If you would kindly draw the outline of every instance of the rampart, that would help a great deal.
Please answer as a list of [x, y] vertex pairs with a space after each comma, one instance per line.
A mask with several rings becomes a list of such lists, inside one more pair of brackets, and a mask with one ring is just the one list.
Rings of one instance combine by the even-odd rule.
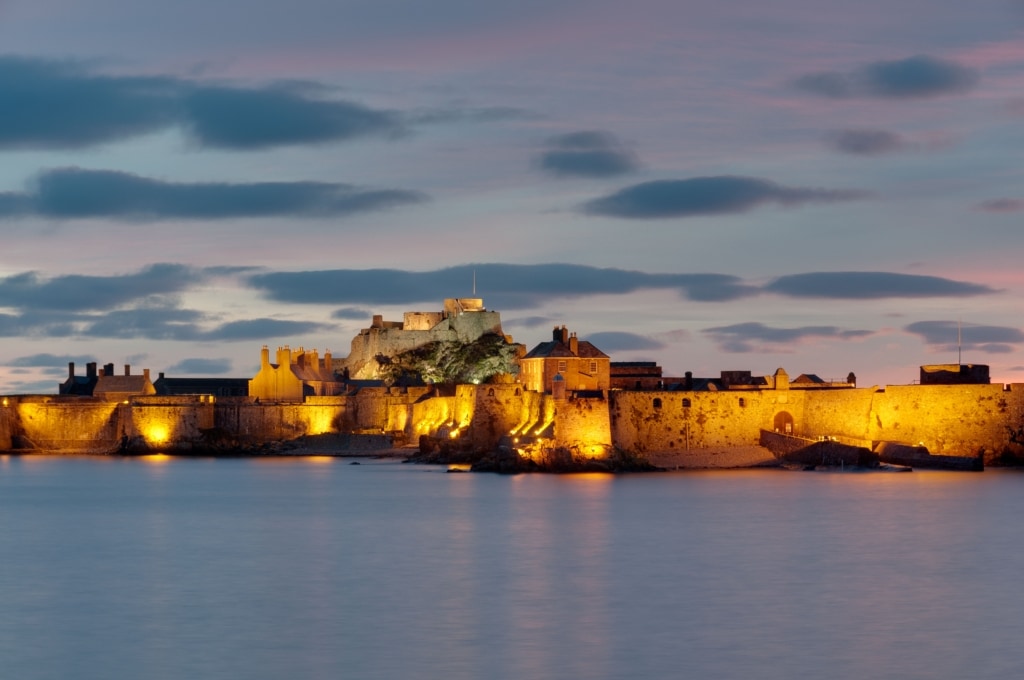
[[655, 391], [638, 392], [618, 391], [610, 393], [613, 441], [617, 447], [641, 453], [682, 452], [697, 448], [739, 447], [758, 444], [761, 429], [815, 439], [820, 437], [874, 450], [880, 442], [899, 442], [923, 446], [934, 455], [973, 457], [982, 454], [987, 464], [995, 462], [1008, 452], [1019, 457], [1024, 448], [1024, 384], [984, 385], [917, 385], [825, 390], [733, 390], [701, 392]]
[[586, 397], [570, 394], [565, 400], [523, 389], [519, 383], [438, 387], [366, 387], [341, 396], [307, 397], [303, 403], [260, 403], [250, 398], [145, 396], [114, 403], [86, 397], [42, 396], [8, 396], [0, 409], [0, 449], [72, 452], [112, 452], [125, 449], [182, 452], [207, 449], [228, 442], [242, 448], [330, 433], [388, 436], [395, 446], [415, 446], [421, 435], [456, 437], [478, 450], [494, 449], [504, 437], [551, 440], [552, 444], [594, 453], [608, 445], [653, 459], [673, 454], [686, 465], [727, 465], [728, 458], [702, 454], [742, 451], [737, 461], [759, 461], [761, 430], [876, 450], [882, 441], [923, 447], [936, 456], [982, 457], [990, 464], [1008, 455], [1024, 459], [1024, 385], [922, 385], [814, 390], [777, 389], [702, 391], [612, 391]]

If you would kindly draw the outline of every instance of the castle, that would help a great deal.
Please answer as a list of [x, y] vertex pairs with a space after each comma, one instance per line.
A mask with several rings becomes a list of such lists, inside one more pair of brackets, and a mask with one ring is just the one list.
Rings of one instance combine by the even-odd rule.
[[[603, 457], [613, 448], [655, 458], [670, 456], [682, 467], [723, 467], [767, 464], [774, 459], [763, 445], [766, 434], [810, 440], [824, 439], [874, 451], [889, 446], [925, 447], [931, 454], [983, 459], [988, 465], [1024, 453], [1024, 384], [989, 384], [986, 366], [922, 366], [920, 385], [857, 387], [853, 374], [843, 383], [825, 383], [811, 374], [792, 379], [781, 367], [771, 376], [754, 376], [744, 371], [724, 371], [720, 379], [663, 378], [658, 367], [648, 364], [615, 365], [602, 351], [562, 327], [555, 327], [551, 340], [520, 356], [521, 373], [478, 384], [401, 385], [372, 380], [383, 357], [439, 340], [469, 343], [485, 334], [501, 334], [499, 313], [485, 311], [480, 299], [450, 299], [442, 312], [408, 312], [401, 324], [377, 318], [353, 340], [351, 355], [342, 360], [303, 349], [280, 348], [272, 364], [267, 347], [262, 348], [260, 372], [249, 382], [249, 396], [123, 394], [108, 396], [8, 396], [0, 409], [0, 449], [99, 451], [121, 448], [182, 452], [207, 450], [213, 436], [246, 446], [329, 433], [388, 442], [389, 446], [415, 446], [421, 437], [454, 439], [478, 450], [492, 450], [503, 442], [565, 448], [583, 457]], [[72, 368], [68, 384], [77, 384]]]

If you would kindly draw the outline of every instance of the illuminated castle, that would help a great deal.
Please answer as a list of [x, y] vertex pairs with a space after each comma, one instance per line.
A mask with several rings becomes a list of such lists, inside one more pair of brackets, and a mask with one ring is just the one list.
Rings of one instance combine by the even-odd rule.
[[[352, 339], [350, 353], [345, 359], [335, 360], [333, 367], [336, 372], [344, 373], [353, 380], [377, 379], [381, 377], [379, 357], [392, 357], [424, 346], [434, 342], [454, 342], [469, 344], [488, 334], [503, 336], [499, 312], [485, 310], [481, 298], [445, 298], [442, 311], [424, 312], [405, 312], [402, 321], [385, 321], [382, 315], [374, 315], [370, 327], [363, 329]], [[508, 343], [512, 342], [511, 337], [505, 336]]]

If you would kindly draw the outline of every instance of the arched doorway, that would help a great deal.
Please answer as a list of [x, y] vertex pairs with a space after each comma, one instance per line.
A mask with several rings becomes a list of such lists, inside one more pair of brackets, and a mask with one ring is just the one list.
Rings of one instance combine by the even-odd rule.
[[794, 434], [794, 423], [792, 415], [785, 411], [780, 411], [775, 416], [773, 426], [776, 432], [787, 434]]

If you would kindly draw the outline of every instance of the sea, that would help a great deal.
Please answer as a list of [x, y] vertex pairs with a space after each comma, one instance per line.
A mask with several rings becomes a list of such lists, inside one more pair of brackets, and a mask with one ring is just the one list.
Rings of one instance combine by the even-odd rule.
[[0, 679], [53, 679], [517, 679], [993, 679], [1024, 678], [1024, 472], [1009, 469], [980, 473], [747, 470], [578, 475], [449, 473], [446, 468], [372, 459], [1, 456], [0, 461]]

